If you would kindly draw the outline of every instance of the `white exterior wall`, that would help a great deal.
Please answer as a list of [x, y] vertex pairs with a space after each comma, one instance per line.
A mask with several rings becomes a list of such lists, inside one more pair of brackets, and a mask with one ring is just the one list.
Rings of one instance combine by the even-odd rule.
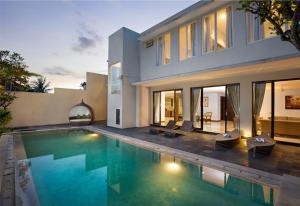
[[[154, 41], [154, 45], [149, 48], [145, 48], [144, 44], [140, 42], [140, 67], [141, 77], [140, 81], [144, 81], [149, 80], [182, 74], [190, 73], [222, 67], [242, 64], [261, 61], [266, 59], [275, 58], [297, 54], [298, 52], [290, 43], [281, 41], [279, 37], [274, 37], [269, 39], [248, 43], [247, 40], [247, 34], [246, 17], [244, 12], [236, 10], [238, 3], [227, 3], [224, 1], [227, 5], [232, 5], [233, 11], [232, 21], [233, 27], [233, 47], [221, 51], [206, 53], [202, 53], [202, 17], [216, 10], [216, 8], [210, 8], [214, 10], [205, 11], [197, 17], [186, 22], [196, 21], [196, 53], [194, 57], [181, 61], [179, 59], [179, 28], [181, 24], [170, 30], [171, 36], [171, 63], [167, 65], [156, 66], [156, 41]], [[221, 3], [211, 3], [216, 4], [217, 8], [222, 8]]]
[[141, 86], [137, 86], [136, 89], [136, 96], [137, 94], [136, 101], [136, 126], [138, 127], [142, 127], [149, 126], [150, 123], [151, 125], [150, 118], [150, 117], [152, 114], [150, 106], [151, 94], [149, 88]]
[[139, 34], [128, 29], [124, 28], [123, 31], [123, 40], [124, 38], [123, 47], [123, 74], [122, 72], [123, 80], [123, 104], [123, 117], [122, 119], [123, 123], [122, 128], [136, 127], [136, 87], [130, 84], [139, 80], [139, 55], [138, 38]]
[[[107, 125], [110, 126], [115, 127], [122, 128], [123, 121], [122, 120], [122, 113], [123, 109], [122, 104], [123, 100], [122, 98], [123, 88], [122, 86], [119, 94], [111, 94], [111, 88], [110, 90], [111, 82], [111, 75], [110, 66], [119, 62], [121, 62], [121, 73], [122, 75], [123, 66], [122, 62], [123, 56], [123, 31], [124, 30], [120, 29], [109, 37], [109, 48], [108, 71], [108, 76], [109, 74], [108, 83], [108, 87], [107, 92], [108, 92], [107, 113]], [[116, 109], [120, 109], [120, 125], [116, 124]]]
[[[116, 63], [121, 62], [121, 67], [122, 83], [121, 90], [120, 94], [110, 94], [110, 89], [108, 89], [108, 118], [107, 125], [120, 128], [125, 128], [132, 127], [136, 126], [136, 91], [135, 86], [130, 84], [139, 80], [139, 53], [138, 42], [137, 37], [138, 39], [139, 34], [128, 29], [123, 28], [112, 34], [109, 38], [109, 55], [108, 59], [109, 63], [109, 67]], [[116, 123], [116, 109], [120, 109], [120, 123], [118, 126]], [[110, 88], [110, 78], [108, 82]]]

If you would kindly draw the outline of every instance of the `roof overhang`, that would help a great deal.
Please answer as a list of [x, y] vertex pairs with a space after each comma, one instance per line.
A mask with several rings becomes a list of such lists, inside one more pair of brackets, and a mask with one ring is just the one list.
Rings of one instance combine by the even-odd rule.
[[275, 58], [253, 62], [243, 63], [245, 64], [239, 64], [221, 67], [208, 69], [194, 72], [178, 74], [176, 75], [164, 77], [138, 82], [132, 83], [132, 85], [149, 87], [166, 85], [173, 83], [181, 83], [189, 81], [197, 81], [215, 79], [233, 77], [238, 76], [242, 76], [252, 74], [260, 74], [264, 73], [281, 71], [286, 70], [291, 70], [296, 69], [300, 70], [300, 55], [292, 56], [282, 58]]

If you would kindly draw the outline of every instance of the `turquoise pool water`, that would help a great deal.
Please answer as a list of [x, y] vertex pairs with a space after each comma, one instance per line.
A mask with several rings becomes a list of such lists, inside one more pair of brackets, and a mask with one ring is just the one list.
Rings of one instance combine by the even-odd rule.
[[46, 206], [106, 205], [131, 206], [141, 205], [145, 206], [174, 205], [182, 206], [195, 205], [215, 205], [219, 206], [226, 205], [273, 205], [274, 190], [269, 187], [248, 182], [211, 168], [199, 165], [195, 165], [173, 157], [133, 146], [101, 135], [93, 134], [84, 130], [66, 130], [38, 133], [23, 133], [22, 137], [29, 164], [29, 168], [40, 204]]

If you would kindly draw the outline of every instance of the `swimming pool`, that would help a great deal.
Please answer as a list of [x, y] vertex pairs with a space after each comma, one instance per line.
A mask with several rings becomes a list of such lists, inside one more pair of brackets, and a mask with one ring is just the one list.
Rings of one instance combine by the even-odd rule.
[[139, 205], [215, 205], [274, 205], [275, 190], [267, 185], [262, 185], [243, 180], [218, 170], [202, 165], [196, 165], [163, 153], [154, 152], [141, 148], [101, 135], [78, 129], [79, 130], [66, 130], [42, 132], [33, 132], [21, 134], [27, 158], [18, 162], [21, 180], [19, 185], [32, 185], [31, 190], [35, 192], [39, 203], [44, 206], [53, 205], [122, 205], [134, 206]]

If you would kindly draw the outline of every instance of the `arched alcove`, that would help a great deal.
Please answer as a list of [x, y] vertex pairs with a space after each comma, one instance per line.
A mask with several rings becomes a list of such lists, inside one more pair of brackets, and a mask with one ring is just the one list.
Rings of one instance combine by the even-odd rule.
[[92, 109], [89, 105], [85, 104], [83, 100], [82, 100], [80, 104], [74, 105], [71, 109], [69, 113], [69, 121], [71, 125], [88, 125], [92, 123], [93, 119], [93, 113]]

